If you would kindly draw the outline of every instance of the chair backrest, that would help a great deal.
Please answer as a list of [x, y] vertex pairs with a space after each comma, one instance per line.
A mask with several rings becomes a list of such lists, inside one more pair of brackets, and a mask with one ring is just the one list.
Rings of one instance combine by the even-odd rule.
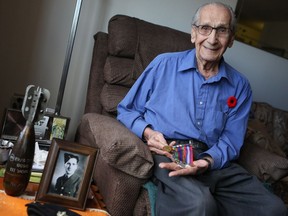
[[166, 27], [150, 23], [136, 18], [123, 15], [116, 15], [110, 19], [108, 27], [108, 33], [98, 32], [94, 37], [95, 41], [94, 45], [92, 62], [86, 100], [85, 113], [92, 112], [100, 113], [106, 115], [115, 117], [117, 112], [117, 106], [146, 67], [158, 54], [166, 52], [172, 52], [186, 50], [195, 47], [191, 42], [191, 38], [190, 34]]
[[288, 158], [288, 111], [282, 110], [274, 107], [267, 103], [263, 102], [253, 102], [251, 109], [251, 113], [250, 120], [248, 125], [248, 129], [251, 127], [256, 135], [253, 137], [260, 146], [265, 143], [265, 147], [271, 146], [271, 150], [275, 152], [279, 147], [285, 154]]

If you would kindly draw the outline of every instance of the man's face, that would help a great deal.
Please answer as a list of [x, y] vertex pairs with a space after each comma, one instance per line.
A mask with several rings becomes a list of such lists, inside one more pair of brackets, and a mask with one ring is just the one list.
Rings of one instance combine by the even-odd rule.
[[[213, 29], [210, 35], [206, 35], [200, 34], [197, 27], [193, 26], [191, 34], [191, 39], [192, 43], [195, 43], [196, 53], [197, 60], [201, 62], [219, 62], [219, 61], [228, 47], [231, 47], [233, 43], [234, 37], [230, 30], [227, 35], [223, 35], [217, 34], [215, 29]], [[204, 7], [201, 11], [199, 20], [197, 25], [205, 25], [210, 26], [214, 28], [221, 27], [230, 28], [230, 13], [226, 8], [219, 6], [209, 5]]]
[[67, 175], [71, 175], [74, 174], [74, 173], [76, 170], [78, 166], [77, 159], [75, 158], [71, 158], [65, 163], [65, 167], [66, 173]]

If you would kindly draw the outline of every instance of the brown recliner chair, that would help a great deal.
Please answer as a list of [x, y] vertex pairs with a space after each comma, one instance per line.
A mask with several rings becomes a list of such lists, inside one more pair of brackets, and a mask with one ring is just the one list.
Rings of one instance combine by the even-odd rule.
[[[99, 152], [93, 177], [103, 197], [108, 210], [112, 216], [151, 215], [150, 198], [145, 186], [152, 174], [153, 160], [150, 152], [146, 144], [115, 119], [117, 113], [116, 107], [145, 68], [154, 57], [160, 53], [184, 50], [193, 48], [190, 39], [190, 35], [173, 29], [149, 23], [139, 19], [121, 15], [116, 15], [109, 20], [108, 33], [98, 32], [95, 36], [95, 41], [84, 115], [77, 131], [76, 140], [80, 143], [98, 148]], [[288, 112], [274, 108], [266, 103], [253, 102], [245, 143], [240, 155], [239, 163], [266, 184], [270, 185], [274, 190], [285, 202], [288, 207], [288, 193], [287, 189], [288, 179]]]
[[121, 15], [116, 15], [109, 20], [108, 33], [98, 32], [94, 37], [95, 41], [85, 108], [85, 113], [78, 128], [76, 136], [76, 141], [99, 149], [95, 170], [93, 174], [93, 178], [98, 187], [110, 214], [114, 216], [143, 215], [151, 215], [148, 191], [142, 186], [148, 181], [152, 174], [153, 165], [153, 160], [150, 152], [146, 144], [115, 119], [117, 112], [116, 108], [118, 104], [126, 94], [135, 81], [153, 58], [160, 53], [186, 50], [193, 48], [190, 38], [190, 34], [178, 31], [170, 28], [149, 23], [139, 19]]

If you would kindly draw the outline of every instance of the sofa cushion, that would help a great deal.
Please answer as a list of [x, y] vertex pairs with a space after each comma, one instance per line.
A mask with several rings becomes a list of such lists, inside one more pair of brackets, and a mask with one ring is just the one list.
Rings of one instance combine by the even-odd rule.
[[280, 156], [269, 151], [253, 143], [246, 141], [241, 150], [240, 156], [238, 160], [239, 164], [241, 165], [251, 173], [257, 176], [261, 180], [269, 183], [273, 183], [288, 175], [288, 159]]
[[261, 121], [263, 123], [271, 130], [272, 130], [273, 112], [273, 107], [267, 103], [263, 102], [253, 102], [251, 109], [251, 118], [253, 119], [257, 119]]
[[288, 157], [288, 112], [283, 110], [278, 109], [273, 107], [267, 103], [263, 102], [253, 102], [251, 109], [251, 116], [249, 121], [248, 130], [248, 134], [250, 133], [249, 129], [251, 129], [255, 132], [256, 131], [264, 136], [266, 140], [269, 139], [271, 144], [271, 151], [278, 152], [279, 148], [285, 153], [286, 157]]
[[286, 177], [285, 177], [279, 181], [278, 181], [273, 184], [272, 185], [273, 190], [275, 194], [279, 196], [284, 202], [288, 209], [288, 176]]
[[288, 112], [283, 110], [275, 109], [274, 113], [273, 124], [273, 128], [274, 128], [273, 132], [274, 138], [277, 142], [280, 147], [285, 153], [288, 158]]
[[269, 133], [269, 131], [264, 123], [257, 119], [249, 119], [248, 124], [246, 136], [246, 141], [247, 141], [276, 154], [280, 156], [285, 157], [286, 155], [279, 144], [279, 141], [278, 141], [273, 138], [273, 134]]
[[137, 178], [145, 179], [150, 177], [152, 172], [152, 168], [154, 164], [152, 156], [150, 151], [147, 145], [143, 143], [141, 139], [140, 139], [130, 131], [123, 125], [113, 118], [94, 113], [89, 113], [84, 115], [81, 121], [80, 128], [80, 133], [85, 133], [87, 137], [93, 137], [93, 143], [86, 143], [93, 146], [99, 149], [102, 158], [111, 166], [128, 174]]

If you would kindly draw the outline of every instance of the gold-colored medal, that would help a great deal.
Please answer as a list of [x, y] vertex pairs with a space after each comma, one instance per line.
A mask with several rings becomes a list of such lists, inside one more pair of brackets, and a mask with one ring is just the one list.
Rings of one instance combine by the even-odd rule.
[[166, 152], [172, 153], [173, 151], [173, 147], [169, 146], [170, 145], [166, 145], [163, 147], [163, 151], [168, 151]]

